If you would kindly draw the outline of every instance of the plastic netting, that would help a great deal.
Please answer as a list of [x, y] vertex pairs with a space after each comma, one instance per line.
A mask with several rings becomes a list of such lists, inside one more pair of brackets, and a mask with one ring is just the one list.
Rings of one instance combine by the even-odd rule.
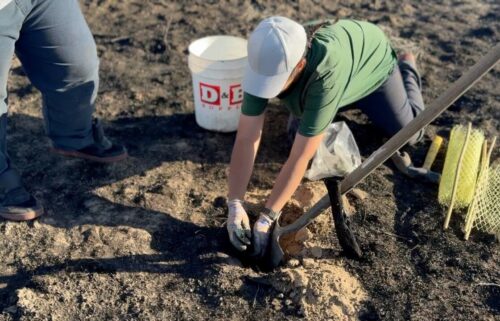
[[479, 177], [474, 199], [470, 207], [468, 218], [473, 221], [473, 227], [484, 232], [495, 234], [500, 234], [500, 164], [486, 169]]
[[[451, 131], [442, 174], [439, 187], [438, 200], [442, 205], [450, 206], [455, 182], [456, 175], [459, 175], [456, 184], [455, 201], [453, 205], [453, 209], [466, 208], [472, 201], [474, 194], [479, 168], [482, 147], [484, 140], [484, 134], [481, 130], [472, 129], [466, 140], [468, 130], [467, 126], [457, 125]], [[463, 152], [463, 158], [460, 157]]]

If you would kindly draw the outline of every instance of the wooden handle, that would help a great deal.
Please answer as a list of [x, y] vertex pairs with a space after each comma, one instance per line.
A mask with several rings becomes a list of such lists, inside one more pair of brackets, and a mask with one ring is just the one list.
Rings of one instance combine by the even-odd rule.
[[425, 169], [430, 170], [434, 162], [442, 144], [443, 140], [442, 136], [436, 135], [433, 140], [431, 145], [426, 156], [424, 163], [422, 167]]

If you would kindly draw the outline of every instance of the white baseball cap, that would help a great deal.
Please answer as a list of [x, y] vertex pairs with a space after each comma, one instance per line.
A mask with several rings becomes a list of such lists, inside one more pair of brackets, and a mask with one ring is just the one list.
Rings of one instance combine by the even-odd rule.
[[260, 22], [250, 36], [247, 44], [248, 58], [248, 63], [245, 70], [243, 81], [243, 90], [252, 95], [263, 98], [272, 98], [277, 96], [282, 90], [293, 70], [304, 55], [307, 43], [307, 36], [304, 27], [298, 23], [285, 17], [275, 16], [266, 19]]

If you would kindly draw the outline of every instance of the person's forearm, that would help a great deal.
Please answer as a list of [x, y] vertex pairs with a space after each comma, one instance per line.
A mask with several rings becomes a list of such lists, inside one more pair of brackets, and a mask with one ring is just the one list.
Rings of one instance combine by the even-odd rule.
[[308, 165], [309, 159], [307, 158], [300, 158], [296, 159], [288, 159], [281, 170], [273, 188], [272, 192], [266, 204], [266, 208], [272, 209], [274, 211], [279, 213], [286, 203], [291, 197], [299, 185], [304, 175]]
[[257, 139], [237, 139], [234, 146], [232, 153], [230, 165], [228, 181], [229, 189], [228, 198], [229, 200], [237, 198], [243, 200], [252, 172], [253, 166], [260, 142], [260, 137]]

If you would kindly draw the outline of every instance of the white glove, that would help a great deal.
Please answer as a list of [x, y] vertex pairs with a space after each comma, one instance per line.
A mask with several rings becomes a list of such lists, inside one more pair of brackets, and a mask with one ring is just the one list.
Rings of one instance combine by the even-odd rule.
[[228, 201], [228, 210], [227, 229], [229, 234], [229, 238], [234, 247], [239, 251], [243, 251], [247, 249], [247, 246], [251, 244], [251, 232], [249, 220], [248, 216], [244, 208], [241, 200], [237, 199], [232, 200]]
[[265, 255], [266, 251], [269, 241], [271, 229], [273, 225], [274, 221], [268, 215], [264, 214], [260, 214], [259, 219], [255, 223], [253, 227], [253, 239], [252, 241], [254, 249], [252, 255], [261, 258]]

